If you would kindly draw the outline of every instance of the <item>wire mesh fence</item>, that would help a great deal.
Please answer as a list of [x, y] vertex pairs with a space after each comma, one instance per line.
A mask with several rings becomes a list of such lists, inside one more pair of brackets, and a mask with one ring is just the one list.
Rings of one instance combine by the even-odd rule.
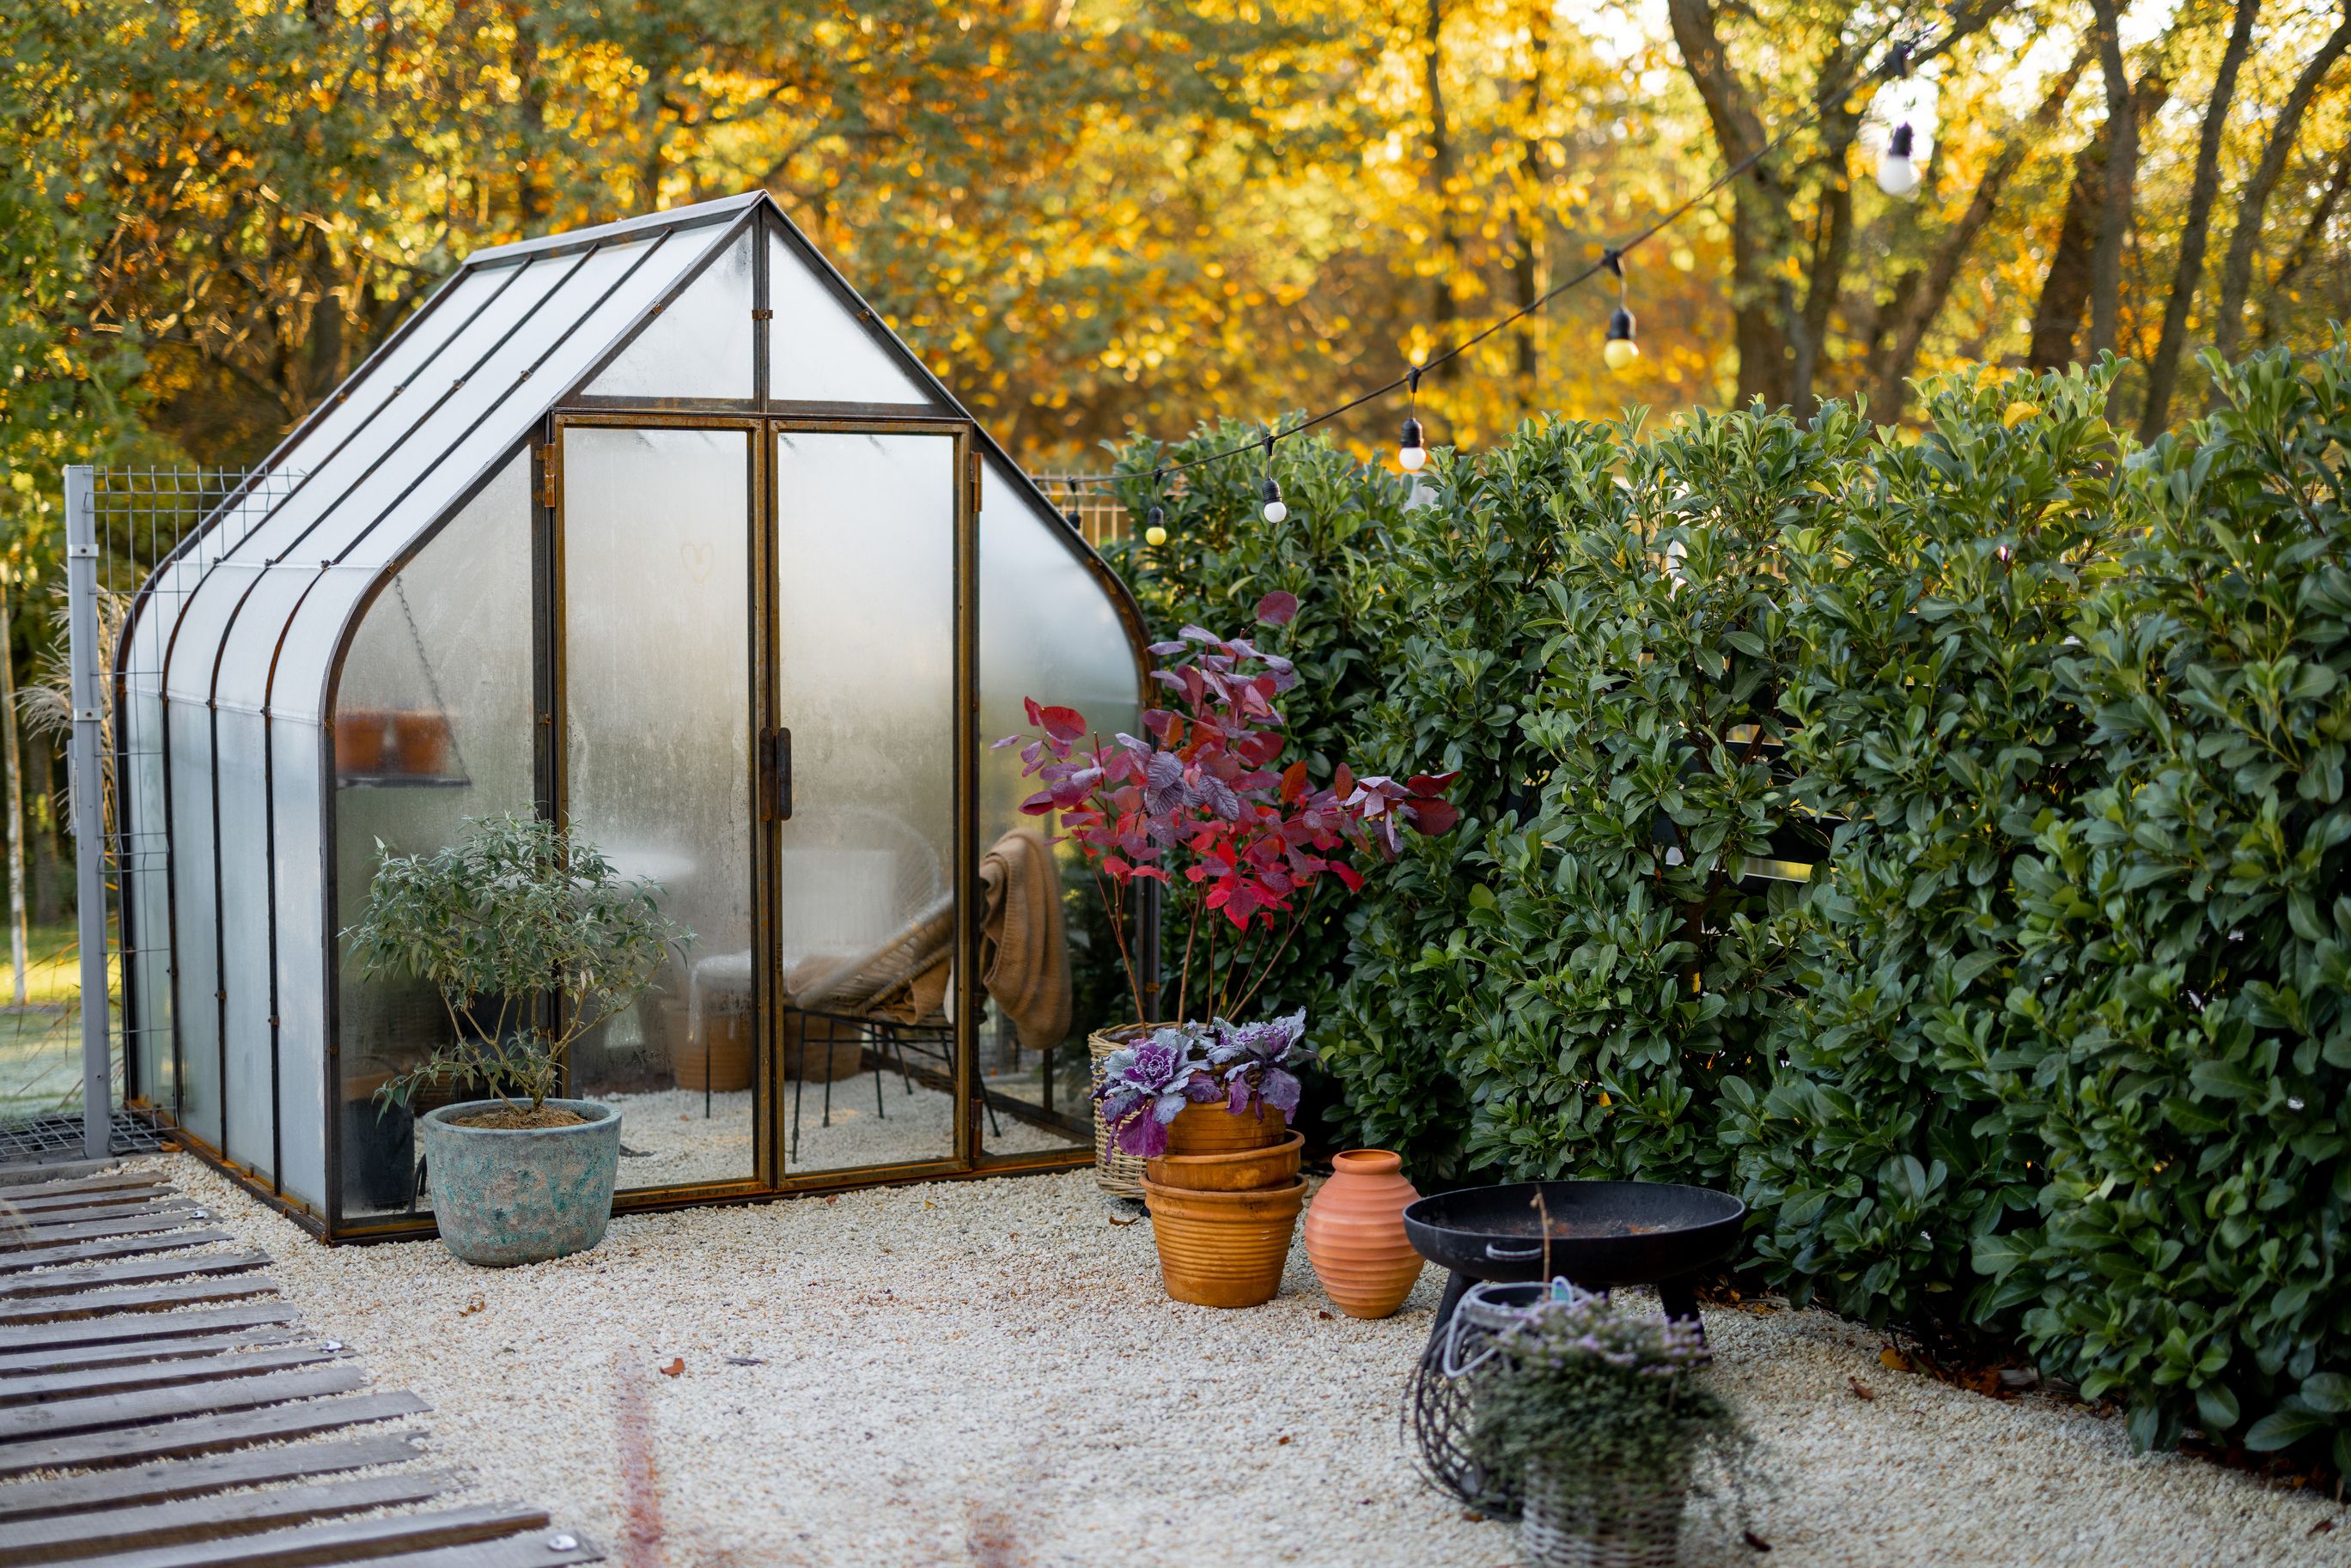
[[[123, 724], [120, 700], [125, 690], [159, 691], [170, 649], [168, 635], [126, 635], [134, 625], [167, 628], [202, 571], [156, 572], [208, 517], [243, 496], [266, 500], [291, 486], [291, 477], [237, 468], [88, 468], [68, 472], [68, 554], [87, 548], [90, 584], [89, 614], [77, 617], [67, 581], [52, 585], [46, 611], [51, 632], [17, 693], [24, 727], [77, 758], [68, 799], [56, 802], [57, 818], [75, 835], [75, 861], [89, 849], [78, 829], [93, 821], [98, 828], [101, 896], [95, 909], [78, 897], [73, 929], [32, 944], [26, 1007], [0, 1010], [0, 1163], [77, 1155], [86, 1080], [83, 1044], [86, 944], [103, 944], [110, 1113], [129, 1103], [168, 1104], [169, 1082], [142, 1081], [137, 1064], [169, 1060], [169, 1019], [152, 1008], [133, 1033], [122, 1004], [126, 967], [169, 973], [168, 918], [125, 921], [126, 898], [151, 898], [151, 912], [167, 910], [171, 838], [165, 823], [125, 817], [121, 789], [143, 760], [158, 760], [160, 728]], [[118, 1151], [152, 1145], [137, 1122], [114, 1113], [112, 1146]], [[95, 817], [83, 814], [78, 791], [96, 791]], [[77, 728], [94, 729], [95, 745], [77, 744]], [[237, 532], [257, 524], [264, 507], [253, 507]], [[94, 693], [95, 701], [78, 708], [76, 691]], [[206, 559], [226, 546], [205, 541]]]

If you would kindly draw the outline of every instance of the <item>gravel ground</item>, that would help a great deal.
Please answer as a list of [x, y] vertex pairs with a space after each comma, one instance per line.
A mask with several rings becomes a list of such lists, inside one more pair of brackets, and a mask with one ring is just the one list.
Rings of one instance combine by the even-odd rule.
[[[1433, 1271], [1398, 1317], [1368, 1324], [1330, 1314], [1301, 1250], [1276, 1303], [1245, 1314], [1174, 1304], [1160, 1293], [1148, 1227], [1099, 1197], [1088, 1173], [871, 1190], [757, 1207], [623, 1218], [594, 1252], [528, 1269], [474, 1271], [430, 1242], [327, 1250], [182, 1156], [166, 1162], [173, 1180], [212, 1202], [225, 1227], [277, 1254], [275, 1272], [317, 1329], [347, 1341], [387, 1387], [411, 1387], [430, 1400], [435, 1457], [472, 1466], [484, 1496], [534, 1501], [603, 1540], [628, 1568], [1093, 1568], [1146, 1563], [1355, 1568], [1500, 1568], [1518, 1560], [1510, 1530], [1474, 1520], [1417, 1481], [1397, 1438], [1395, 1402], [1437, 1300]], [[2351, 1519], [2333, 1503], [2191, 1459], [2132, 1457], [2121, 1422], [2034, 1397], [1996, 1401], [1880, 1365], [1881, 1340], [1828, 1315], [1763, 1306], [1709, 1312], [1720, 1376], [1744, 1401], [1779, 1487], [1753, 1518], [1776, 1568], [2012, 1568], [2016, 1565], [2351, 1565]], [[1728, 1522], [1702, 1517], [1685, 1545], [1691, 1568], [1762, 1563]]]

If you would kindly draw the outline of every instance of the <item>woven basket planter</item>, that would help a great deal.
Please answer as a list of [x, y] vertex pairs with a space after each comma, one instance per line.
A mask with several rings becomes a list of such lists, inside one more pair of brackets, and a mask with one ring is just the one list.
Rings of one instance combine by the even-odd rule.
[[1530, 1568], [1674, 1568], [1679, 1561], [1680, 1530], [1690, 1483], [1687, 1464], [1657, 1475], [1578, 1476], [1545, 1466], [1530, 1464], [1525, 1475], [1520, 1535]]
[[[1142, 1200], [1145, 1196], [1144, 1185], [1147, 1158], [1122, 1153], [1115, 1147], [1097, 1100], [1092, 1109], [1098, 1185], [1102, 1191], [1118, 1197]], [[1090, 1034], [1091, 1084], [1099, 1092], [1102, 1080], [1104, 1061], [1115, 1051], [1162, 1024], [1124, 1025]]]

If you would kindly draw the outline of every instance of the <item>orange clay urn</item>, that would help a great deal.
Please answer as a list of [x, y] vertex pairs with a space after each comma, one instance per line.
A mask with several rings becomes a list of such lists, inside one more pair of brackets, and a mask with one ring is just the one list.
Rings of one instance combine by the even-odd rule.
[[1316, 1192], [1304, 1220], [1304, 1241], [1309, 1258], [1331, 1302], [1350, 1316], [1369, 1319], [1385, 1318], [1399, 1309], [1418, 1279], [1424, 1261], [1407, 1240], [1402, 1211], [1419, 1196], [1401, 1172], [1401, 1156], [1392, 1151], [1355, 1148], [1333, 1156], [1334, 1175]]

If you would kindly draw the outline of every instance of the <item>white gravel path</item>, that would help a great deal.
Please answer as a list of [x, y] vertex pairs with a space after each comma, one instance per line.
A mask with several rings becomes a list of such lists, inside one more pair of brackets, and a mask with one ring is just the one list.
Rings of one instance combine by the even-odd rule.
[[[598, 1536], [628, 1568], [1124, 1568], [1130, 1564], [1301, 1564], [1332, 1568], [1500, 1568], [1518, 1560], [1509, 1528], [1473, 1521], [1416, 1480], [1396, 1438], [1395, 1402], [1437, 1300], [1433, 1271], [1399, 1317], [1370, 1324], [1332, 1315], [1300, 1251], [1276, 1303], [1243, 1314], [1179, 1305], [1161, 1294], [1148, 1227], [1098, 1196], [1087, 1173], [880, 1189], [754, 1207], [622, 1218], [595, 1252], [517, 1271], [471, 1270], [433, 1242], [326, 1249], [188, 1158], [164, 1161], [172, 1180], [211, 1202], [224, 1227], [277, 1254], [276, 1273], [318, 1330], [345, 1340], [387, 1387], [411, 1387], [430, 1401], [435, 1458], [471, 1465], [485, 1495], [537, 1501]], [[1709, 1520], [1687, 1542], [1690, 1568], [2003, 1568], [2043, 1564], [2199, 1568], [2351, 1564], [2351, 1516], [2329, 1501], [2191, 1459], [2132, 1457], [2121, 1422], [2036, 1397], [1996, 1401], [1880, 1365], [1882, 1340], [1820, 1312], [1711, 1310], [1720, 1374], [1745, 1401], [1780, 1487], [1754, 1521], [1775, 1551], [1762, 1558]]]

